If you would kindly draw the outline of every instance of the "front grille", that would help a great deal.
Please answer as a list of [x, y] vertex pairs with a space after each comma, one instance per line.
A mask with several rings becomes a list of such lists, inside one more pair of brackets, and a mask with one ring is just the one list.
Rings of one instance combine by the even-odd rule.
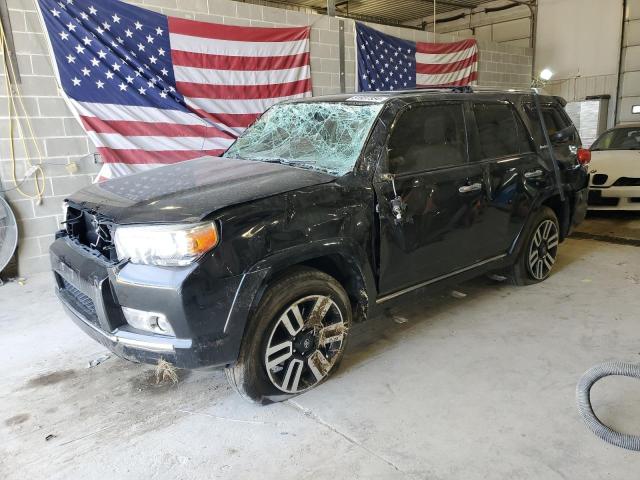
[[117, 259], [114, 243], [112, 239], [113, 224], [102, 216], [90, 211], [72, 207], [70, 206], [67, 211], [67, 217], [65, 223], [67, 234], [81, 244], [92, 250], [108, 260], [113, 261]]
[[94, 325], [99, 326], [96, 308], [94, 303], [91, 299], [62, 277], [59, 277], [60, 281], [61, 293], [70, 305]]
[[640, 178], [621, 177], [612, 185], [615, 186], [626, 187], [631, 186], [640, 186]]
[[588, 197], [588, 204], [592, 206], [610, 206], [614, 207], [618, 205], [620, 199], [616, 197], [603, 197], [601, 190], [590, 190]]
[[593, 176], [592, 184], [595, 185], [604, 185], [608, 179], [608, 175], [604, 174], [597, 174]]

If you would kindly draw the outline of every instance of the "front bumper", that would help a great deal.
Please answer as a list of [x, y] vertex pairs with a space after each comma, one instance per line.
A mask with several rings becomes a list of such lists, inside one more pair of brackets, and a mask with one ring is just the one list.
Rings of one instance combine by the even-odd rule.
[[[115, 265], [63, 234], [50, 246], [50, 259], [56, 282], [56, 293], [69, 315], [87, 334], [122, 358], [133, 361], [152, 364], [163, 358], [180, 368], [228, 365], [236, 362], [249, 312], [254, 297], [267, 271], [214, 279], [203, 265], [195, 263], [186, 267], [175, 268], [128, 264]], [[165, 314], [176, 334], [172, 337], [136, 330], [127, 324], [122, 313], [122, 306]]]
[[597, 188], [591, 187], [589, 193], [589, 210], [633, 210], [640, 211], [640, 186], [613, 186], [611, 187], [605, 187]]

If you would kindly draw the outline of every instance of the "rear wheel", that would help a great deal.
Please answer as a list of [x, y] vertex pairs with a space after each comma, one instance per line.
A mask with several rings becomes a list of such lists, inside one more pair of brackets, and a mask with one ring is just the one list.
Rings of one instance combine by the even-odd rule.
[[351, 310], [348, 296], [340, 284], [332, 277], [320, 271], [308, 268], [298, 268], [275, 280], [267, 289], [249, 324], [237, 363], [226, 369], [227, 378], [232, 387], [245, 398], [255, 403], [265, 403], [284, 400], [313, 388], [328, 378], [336, 369], [346, 346], [347, 333], [351, 323]]
[[517, 260], [512, 269], [511, 276], [513, 283], [517, 285], [526, 285], [540, 282], [549, 277], [556, 261], [560, 237], [559, 223], [554, 211], [547, 207], [542, 207], [538, 212], [529, 231], [527, 240]]

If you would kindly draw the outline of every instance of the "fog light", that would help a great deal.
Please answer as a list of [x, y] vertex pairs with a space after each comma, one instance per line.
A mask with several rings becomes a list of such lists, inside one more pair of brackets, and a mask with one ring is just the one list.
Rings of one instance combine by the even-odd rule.
[[164, 314], [139, 310], [126, 307], [121, 307], [128, 324], [137, 329], [165, 335], [175, 336], [173, 329]]

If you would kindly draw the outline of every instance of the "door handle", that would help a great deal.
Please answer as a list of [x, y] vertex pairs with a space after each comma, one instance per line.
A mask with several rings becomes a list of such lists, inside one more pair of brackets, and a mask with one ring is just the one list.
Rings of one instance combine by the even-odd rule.
[[529, 171], [525, 172], [524, 174], [525, 178], [529, 179], [536, 178], [543, 176], [543, 171], [539, 169], [531, 171]]
[[467, 193], [480, 190], [482, 189], [482, 184], [480, 183], [473, 183], [475, 184], [465, 185], [459, 187], [459, 192], [462, 193]]

